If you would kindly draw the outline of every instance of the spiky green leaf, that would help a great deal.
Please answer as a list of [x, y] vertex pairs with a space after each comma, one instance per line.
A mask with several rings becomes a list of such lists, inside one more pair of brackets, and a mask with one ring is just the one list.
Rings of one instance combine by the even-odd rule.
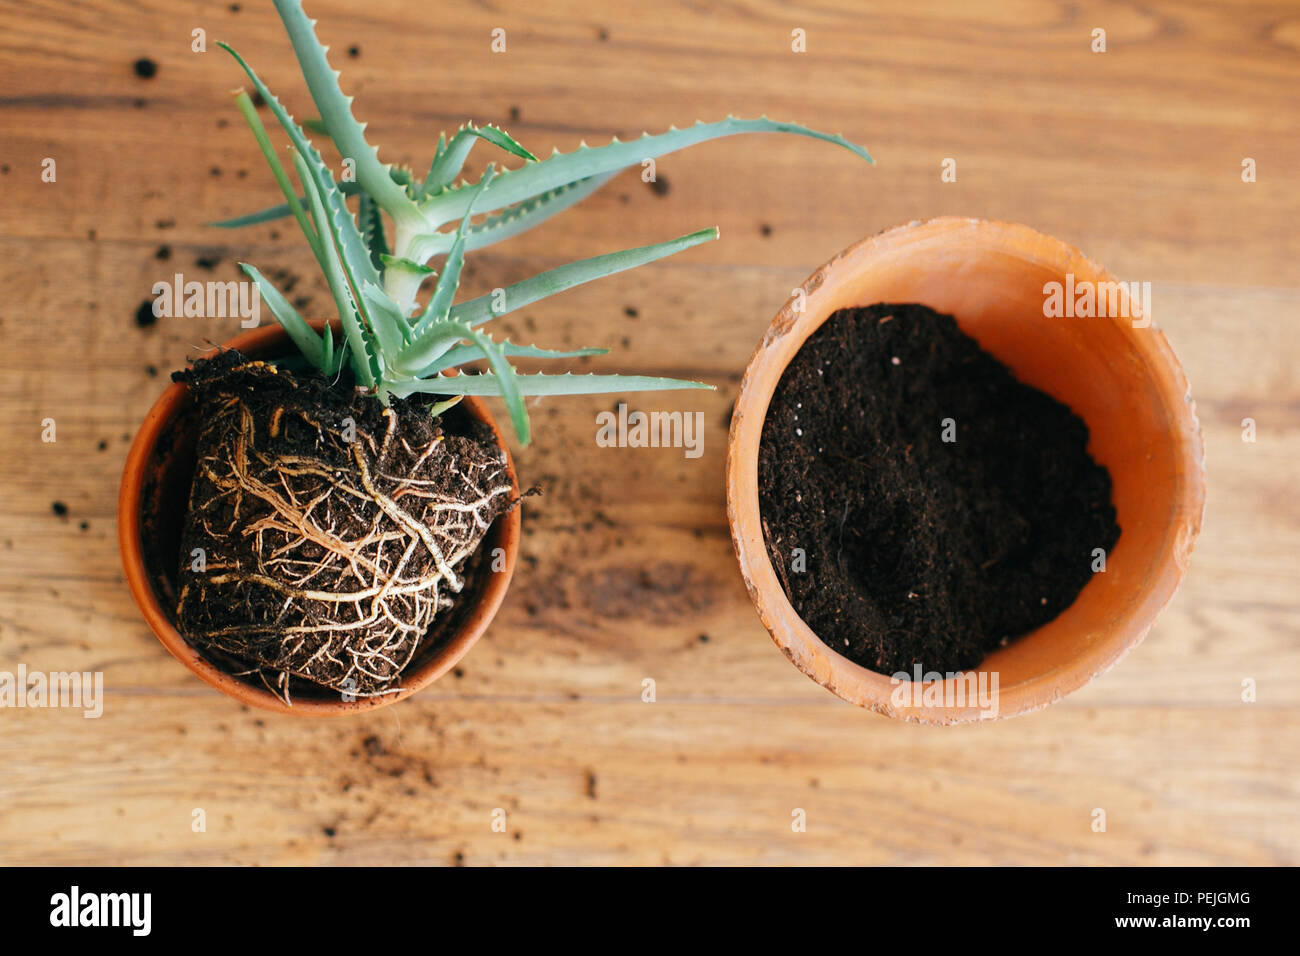
[[415, 222], [414, 205], [404, 189], [393, 180], [389, 166], [379, 161], [377, 149], [365, 141], [363, 126], [353, 116], [351, 108], [352, 98], [343, 94], [338, 81], [339, 73], [329, 66], [326, 49], [315, 36], [315, 23], [303, 12], [301, 0], [273, 0], [287, 32], [306, 83], [324, 124], [341, 155], [355, 162], [358, 182], [375, 201], [399, 222]]
[[[482, 222], [471, 225], [466, 233], [464, 249], [466, 253], [492, 245], [523, 233], [586, 198], [611, 178], [611, 174], [568, 184], [520, 203], [514, 204], [486, 217]], [[439, 232], [422, 238], [418, 251], [421, 256], [430, 257], [445, 254], [454, 242], [455, 233]]]
[[[513, 358], [562, 359], [596, 356], [609, 353], [607, 348], [583, 348], [571, 350], [557, 350], [531, 346], [517, 345], [506, 340], [499, 344], [505, 356]], [[439, 359], [419, 372], [417, 377], [424, 378], [473, 361], [480, 357], [473, 345], [457, 345], [449, 350]]]
[[326, 353], [326, 346], [321, 337], [313, 330], [292, 305], [253, 265], [240, 262], [240, 267], [251, 279], [275, 318], [309, 362], [324, 372], [329, 371], [329, 357]]
[[437, 321], [413, 334], [410, 342], [391, 358], [390, 366], [392, 377], [406, 376], [413, 377], [422, 369], [430, 366], [458, 343], [467, 338], [472, 330], [464, 323], [449, 321]]
[[292, 212], [317, 260], [321, 262], [320, 236], [316, 227], [307, 220], [303, 205], [305, 201], [297, 198], [291, 182], [270, 141], [265, 128], [247, 92], [241, 89], [235, 93], [235, 103], [245, 119], [282, 193], [286, 198], [285, 208]]
[[[457, 231], [455, 239], [445, 261], [434, 291], [423, 313], [414, 326], [417, 331], [431, 323], [446, 318], [457, 290], [464, 261], [465, 234], [475, 205], [472, 200], [468, 206]], [[475, 198], [483, 194], [493, 180], [494, 168], [490, 165], [474, 191]]]
[[425, 278], [437, 272], [433, 269], [404, 257], [385, 255], [380, 258], [384, 266], [385, 288], [390, 296], [398, 305], [404, 316], [409, 314], [413, 309], [416, 296]]
[[368, 194], [361, 193], [358, 215], [359, 225], [362, 239], [369, 252], [372, 264], [377, 272], [382, 272], [384, 268], [384, 260], [388, 257], [389, 249], [386, 239], [382, 214], [377, 204]]
[[[622, 393], [686, 389], [712, 389], [716, 387], [703, 383], [678, 379], [602, 373], [580, 374], [568, 373], [556, 375], [538, 374], [516, 374], [515, 378], [520, 394], [528, 396]], [[391, 394], [401, 397], [419, 393], [426, 394], [496, 396], [501, 395], [501, 387], [494, 373], [433, 377], [390, 385]]]
[[404, 346], [410, 330], [405, 318], [395, 302], [379, 287], [368, 281], [363, 281], [360, 293], [366, 308], [370, 324], [382, 353], [387, 356], [397, 355]]
[[321, 225], [332, 222], [324, 207], [324, 203], [302, 155], [294, 150], [293, 156], [297, 172], [309, 200], [313, 219], [324, 238], [328, 236], [330, 241], [322, 241], [325, 275], [336, 305], [351, 351], [352, 366], [358, 382], [368, 387], [372, 387], [381, 370], [378, 366], [378, 354], [372, 334], [360, 314], [360, 307], [353, 293], [354, 284], [347, 275], [347, 265], [340, 256], [336, 245], [335, 230]]
[[[380, 280], [376, 268], [370, 261], [369, 253], [340, 191], [323, 159], [293, 118], [266, 86], [257, 74], [234, 49], [223, 43], [217, 44], [232, 56], [244, 71], [275, 116], [297, 152], [304, 159], [312, 181], [329, 215], [327, 219], [340, 234], [339, 246], [342, 255], [354, 273], [377, 284]], [[326, 228], [318, 221], [316, 230], [323, 235]]]
[[439, 147], [422, 187], [421, 196], [433, 195], [452, 183], [459, 174], [475, 141], [481, 139], [511, 154], [532, 162], [537, 158], [500, 128], [490, 125], [478, 128], [472, 123], [466, 123], [445, 144], [440, 140]]
[[454, 306], [449, 316], [474, 326], [547, 297], [593, 280], [646, 264], [718, 238], [718, 229], [714, 227], [664, 242], [594, 257], [564, 265], [504, 288], [497, 293], [490, 293]]
[[[692, 126], [655, 135], [645, 134], [637, 140], [623, 142], [616, 139], [604, 146], [592, 148], [584, 144], [576, 151], [566, 154], [555, 152], [549, 158], [500, 174], [493, 190], [493, 208], [510, 205], [578, 180], [614, 172], [684, 148], [718, 138], [747, 133], [786, 133], [810, 137], [840, 145], [872, 163], [869, 153], [841, 136], [823, 133], [797, 124], [774, 121], [763, 117], [751, 120], [729, 117], [722, 121], [711, 123], [698, 122]], [[463, 215], [471, 200], [467, 187], [459, 187], [427, 198], [419, 206], [427, 221], [439, 224], [451, 221]]]
[[527, 446], [531, 440], [531, 428], [522, 394], [519, 388], [517, 374], [506, 358], [501, 347], [486, 335], [475, 330], [470, 330], [469, 336], [473, 344], [477, 346], [487, 360], [500, 387], [500, 395], [505, 403], [517, 436], [523, 446]]

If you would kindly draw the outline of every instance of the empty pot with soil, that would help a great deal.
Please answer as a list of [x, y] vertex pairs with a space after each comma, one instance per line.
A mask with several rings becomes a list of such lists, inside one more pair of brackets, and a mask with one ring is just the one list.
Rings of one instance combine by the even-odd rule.
[[897, 718], [942, 723], [1010, 716], [1043, 706], [1100, 674], [1141, 640], [1178, 585], [1201, 521], [1204, 497], [1201, 439], [1182, 369], [1151, 317], [1142, 286], [1122, 285], [1074, 249], [1022, 226], [961, 219], [941, 219], [904, 226], [862, 241], [815, 272], [776, 317], [748, 365], [732, 420], [727, 469], [728, 516], [742, 573], [764, 624], [787, 656], [810, 677], [851, 702]]

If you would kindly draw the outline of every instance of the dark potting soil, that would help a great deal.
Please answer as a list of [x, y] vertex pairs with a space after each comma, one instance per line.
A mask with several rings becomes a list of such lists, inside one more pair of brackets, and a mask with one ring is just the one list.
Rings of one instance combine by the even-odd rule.
[[348, 387], [336, 387], [314, 372], [295, 373], [225, 351], [172, 377], [186, 383], [198, 409], [197, 460], [179, 553], [177, 620], [184, 637], [224, 670], [261, 679], [271, 691], [289, 699], [301, 684], [366, 697], [393, 690], [435, 621], [454, 611], [478, 547], [495, 518], [515, 505], [503, 455], [486, 427], [465, 419], [459, 428], [430, 417], [426, 399], [394, 400], [389, 407]]
[[953, 318], [916, 304], [882, 304], [836, 312], [809, 338], [783, 374], [766, 416], [759, 455], [760, 508], [769, 552], [792, 605], [821, 641], [859, 664], [879, 673], [952, 672], [976, 667], [988, 653], [1053, 619], [1071, 604], [1093, 574], [1094, 548], [1110, 552], [1119, 537], [1108, 472], [1087, 454], [1088, 426], [1064, 404], [1014, 378], [1008, 369], [959, 329]]

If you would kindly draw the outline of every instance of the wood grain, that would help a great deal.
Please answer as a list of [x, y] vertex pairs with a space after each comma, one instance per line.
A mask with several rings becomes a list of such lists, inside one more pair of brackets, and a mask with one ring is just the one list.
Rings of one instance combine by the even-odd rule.
[[[628, 173], [564, 218], [476, 257], [466, 290], [475, 294], [563, 261], [719, 224], [723, 241], [575, 291], [505, 322], [519, 340], [616, 347], [589, 367], [706, 377], [719, 391], [682, 400], [706, 415], [705, 454], [595, 447], [595, 417], [613, 398], [550, 399], [534, 406], [539, 440], [517, 458], [523, 478], [546, 488], [527, 508], [521, 569], [497, 623], [456, 673], [410, 701], [358, 720], [307, 723], [244, 710], [202, 685], [167, 656], [143, 624], [124, 586], [114, 537], [115, 490], [128, 441], [172, 368], [236, 331], [235, 320], [166, 320], [140, 330], [133, 315], [159, 278], [233, 278], [240, 259], [291, 272], [322, 313], [329, 301], [289, 226], [222, 234], [203, 223], [273, 202], [275, 189], [226, 94], [240, 77], [212, 40], [231, 40], [300, 117], [312, 112], [270, 5], [87, 1], [50, 11], [30, 2], [0, 0], [0, 437], [0, 669], [103, 671], [107, 703], [99, 721], [68, 710], [0, 710], [0, 863], [1300, 863], [1300, 606], [1296, 586], [1300, 548], [1300, 391], [1297, 82], [1300, 77], [1300, 15], [1292, 3], [919, 3], [707, 4], [449, 3], [419, 17], [397, 0], [308, 3], [384, 156], [423, 168], [440, 129], [471, 119], [504, 124], [536, 152], [723, 116], [767, 114], [842, 133], [872, 149], [875, 168], [821, 143], [770, 135], [712, 144], [661, 160], [662, 196]], [[799, 674], [769, 642], [742, 588], [726, 532], [722, 478], [727, 413], [750, 349], [793, 285], [850, 241], [897, 223], [941, 213], [1016, 219], [1076, 244], [1126, 279], [1152, 281], [1157, 318], [1186, 366], [1205, 431], [1210, 491], [1206, 526], [1182, 590], [1145, 643], [1109, 675], [1047, 711], [994, 725], [940, 729], [899, 725], [845, 706]], [[210, 53], [189, 52], [193, 28], [207, 29]], [[507, 29], [507, 54], [489, 52], [492, 28]], [[1108, 52], [1089, 52], [1092, 28], [1107, 29]], [[791, 29], [807, 30], [808, 53], [790, 52]], [[57, 420], [58, 442], [41, 443], [41, 419]], [[158, 75], [139, 79], [131, 63], [149, 56]], [[939, 181], [943, 158], [957, 159], [957, 182]], [[1258, 182], [1241, 182], [1242, 158], [1257, 160]], [[1258, 702], [1241, 703], [1242, 679], [1258, 682]], [[57, 183], [40, 181], [43, 158], [57, 160]], [[1091, 832], [1093, 808], [1107, 810], [1107, 833]], [[1240, 440], [1245, 417], [1257, 420], [1258, 442]], [[790, 831], [795, 808], [807, 810], [807, 833]], [[192, 809], [206, 810], [207, 832], [191, 832]], [[507, 833], [492, 832], [493, 809], [507, 810]], [[657, 702], [641, 702], [642, 679], [656, 681]]]

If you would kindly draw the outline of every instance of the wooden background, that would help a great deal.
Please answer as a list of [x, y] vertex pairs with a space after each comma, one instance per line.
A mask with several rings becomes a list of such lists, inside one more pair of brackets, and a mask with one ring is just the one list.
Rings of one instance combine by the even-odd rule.
[[[456, 673], [409, 701], [360, 719], [313, 723], [248, 711], [201, 684], [162, 650], [124, 588], [115, 539], [115, 495], [128, 441], [173, 368], [237, 331], [235, 321], [174, 319], [141, 330], [134, 315], [159, 278], [235, 278], [238, 258], [296, 275], [319, 315], [330, 307], [293, 226], [221, 234], [203, 223], [270, 203], [277, 192], [227, 94], [241, 76], [212, 40], [232, 41], [300, 117], [312, 110], [270, 4], [0, 2], [0, 512], [0, 670], [102, 670], [107, 690], [101, 720], [63, 709], [0, 711], [0, 863], [887, 863], [1272, 864], [1300, 862], [1300, 600], [1297, 596], [1300, 310], [1297, 82], [1300, 78], [1300, 12], [1293, 3], [916, 3], [567, 3], [308, 3], [383, 156], [424, 169], [439, 131], [467, 119], [503, 124], [538, 153], [703, 119], [764, 113], [847, 134], [878, 157], [874, 169], [824, 143], [773, 136], [727, 140], [663, 159], [659, 194], [628, 172], [579, 209], [473, 259], [472, 294], [568, 260], [720, 225], [722, 241], [536, 306], [509, 324], [520, 340], [616, 347], [590, 367], [707, 378], [720, 391], [683, 399], [706, 415], [705, 455], [595, 447], [595, 416], [612, 398], [551, 399], [533, 407], [540, 438], [517, 458], [523, 478], [546, 489], [527, 505], [522, 563], [500, 618]], [[760, 626], [741, 583], [726, 529], [722, 478], [727, 414], [750, 350], [793, 285], [845, 245], [888, 226], [943, 213], [1019, 220], [1077, 245], [1126, 279], [1153, 281], [1157, 318], [1186, 366], [1208, 443], [1208, 518], [1184, 587], [1145, 643], [1108, 676], [1044, 712], [988, 725], [941, 729], [901, 725], [842, 704], [788, 665]], [[190, 52], [193, 28], [206, 28], [210, 53]], [[492, 28], [507, 29], [507, 53], [489, 52]], [[1107, 30], [1107, 53], [1090, 52], [1092, 28]], [[957, 183], [939, 181], [944, 157], [957, 159]], [[807, 30], [807, 53], [790, 52], [792, 29]], [[1242, 418], [1258, 421], [1258, 442], [1242, 443]], [[1258, 182], [1242, 183], [1242, 158], [1257, 160]], [[491, 831], [492, 809], [508, 811], [508, 833]], [[40, 442], [45, 417], [57, 419], [57, 443]], [[153, 79], [132, 71], [139, 56], [157, 61]], [[1091, 831], [1092, 809], [1107, 810], [1107, 833]], [[57, 182], [40, 181], [44, 157], [57, 160]], [[658, 702], [640, 702], [645, 677], [657, 681]], [[1257, 681], [1258, 701], [1241, 702], [1242, 679]], [[791, 832], [793, 809], [807, 811], [807, 833]], [[191, 832], [192, 809], [206, 811], [207, 832]]]

